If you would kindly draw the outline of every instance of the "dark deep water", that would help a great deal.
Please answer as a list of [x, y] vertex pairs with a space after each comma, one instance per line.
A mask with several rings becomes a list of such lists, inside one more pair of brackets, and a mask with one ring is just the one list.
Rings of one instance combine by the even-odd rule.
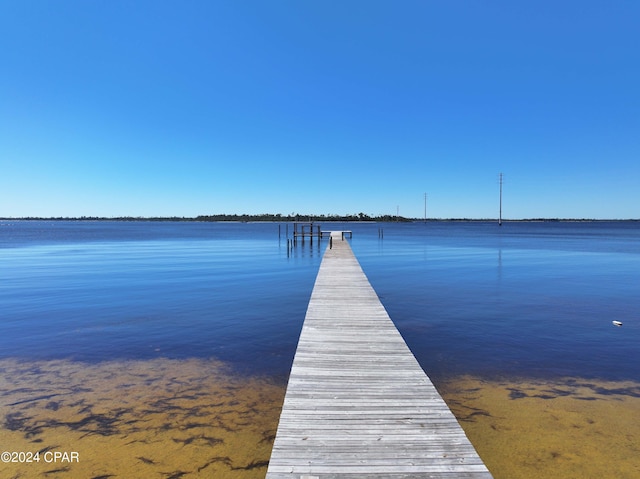
[[[287, 376], [326, 241], [300, 244], [288, 252], [285, 224], [249, 223], [6, 221], [0, 222], [0, 356], [5, 358], [34, 359], [67, 359], [90, 361], [165, 358], [212, 358], [230, 363], [236, 370], [279, 377]], [[389, 313], [428, 374], [434, 379], [461, 374], [488, 376], [574, 376], [640, 380], [640, 222], [521, 223], [433, 222], [408, 224], [322, 224], [322, 229], [353, 229], [352, 248]], [[612, 320], [623, 321], [623, 327], [614, 327]]]

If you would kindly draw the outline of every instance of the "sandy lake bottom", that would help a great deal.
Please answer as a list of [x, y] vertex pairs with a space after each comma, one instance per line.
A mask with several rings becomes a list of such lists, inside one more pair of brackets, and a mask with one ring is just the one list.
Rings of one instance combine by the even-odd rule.
[[[39, 463], [0, 463], [0, 478], [161, 478], [172, 479], [197, 477], [234, 478], [261, 478], [265, 475], [284, 395], [284, 387], [262, 379], [233, 377], [222, 364], [214, 361], [157, 359], [148, 361], [106, 362], [94, 365], [67, 361], [28, 362], [0, 361], [0, 423], [0, 441], [3, 451], [41, 451]], [[78, 461], [53, 460], [53, 452], [77, 452]]]
[[631, 382], [616, 382], [571, 378], [559, 379], [555, 381], [532, 380], [486, 381], [472, 377], [461, 377], [439, 386], [440, 391], [475, 447], [496, 479], [526, 479], [542, 477], [547, 479], [598, 478], [632, 479], [640, 477], [640, 384]]
[[[286, 386], [263, 378], [234, 376], [222, 362], [198, 359], [182, 360], [157, 359], [144, 361], [111, 361], [95, 364], [61, 360], [30, 362], [0, 360], [0, 442], [2, 451], [39, 453], [39, 462], [0, 462], [1, 478], [165, 478], [264, 478]], [[490, 381], [468, 376], [447, 380], [437, 386], [496, 479], [544, 478], [640, 478], [640, 384], [629, 382], [609, 382], [570, 378], [553, 381], [531, 380]]]

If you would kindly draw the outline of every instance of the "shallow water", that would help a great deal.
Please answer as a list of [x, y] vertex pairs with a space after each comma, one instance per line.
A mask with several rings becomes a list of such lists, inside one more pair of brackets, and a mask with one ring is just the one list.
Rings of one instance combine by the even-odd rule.
[[112, 361], [92, 364], [63, 360], [27, 362], [11, 360], [0, 360], [0, 416], [2, 423], [0, 438], [2, 450], [38, 454], [35, 461], [26, 462], [27, 457], [16, 457], [16, 462], [0, 462], [1, 477], [96, 478], [120, 477], [135, 478], [152, 478], [206, 477], [247, 479], [264, 477], [269, 458], [284, 394], [284, 385], [258, 378], [239, 378], [218, 361], [195, 359], [182, 360], [154, 359], [142, 360]]
[[528, 379], [511, 379], [488, 381], [477, 377], [465, 376], [439, 384], [440, 391], [495, 479], [527, 479], [535, 477], [554, 479], [610, 478], [631, 479], [640, 477], [640, 421], [640, 383], [628, 381], [606, 381], [575, 378], [565, 378], [552, 381], [532, 381]]
[[[91, 364], [61, 360], [26, 362], [0, 360], [0, 415], [2, 422], [0, 441], [5, 451], [40, 452], [40, 462], [0, 464], [1, 477], [105, 478], [110, 477], [146, 478], [210, 477], [244, 479], [264, 477], [274, 438], [286, 385], [266, 378], [239, 377], [218, 361], [196, 359], [182, 360], [155, 359]], [[640, 383], [600, 381], [573, 378], [551, 381], [534, 381], [523, 379], [493, 381], [465, 375], [439, 383], [438, 388], [496, 479], [543, 477], [553, 479], [596, 477], [636, 478], [640, 472], [637, 456], [640, 451]], [[65, 461], [63, 453], [77, 453], [78, 461]], [[55, 452], [63, 454], [54, 461]]]

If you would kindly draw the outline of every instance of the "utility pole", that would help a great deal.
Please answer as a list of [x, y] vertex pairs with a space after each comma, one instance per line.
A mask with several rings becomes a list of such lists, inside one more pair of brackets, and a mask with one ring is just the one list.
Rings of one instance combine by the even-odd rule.
[[499, 208], [499, 226], [502, 226], [502, 195], [503, 177], [503, 173], [500, 173], [499, 176], [500, 195]]
[[426, 224], [427, 220], [427, 193], [424, 193], [424, 221]]

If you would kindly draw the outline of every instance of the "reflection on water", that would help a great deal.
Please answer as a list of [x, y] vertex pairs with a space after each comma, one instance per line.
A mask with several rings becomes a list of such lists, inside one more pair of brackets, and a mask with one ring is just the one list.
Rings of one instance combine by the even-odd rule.
[[[266, 471], [284, 394], [284, 387], [262, 379], [233, 377], [227, 374], [222, 363], [206, 360], [176, 360], [159, 359], [146, 361], [106, 362], [94, 365], [61, 360], [30, 362], [0, 361], [0, 442], [2, 451], [40, 452], [40, 461], [29, 463], [0, 463], [0, 477], [95, 478], [125, 477], [130, 478], [263, 478]], [[77, 453], [78, 461], [53, 461], [53, 453]]]
[[640, 384], [632, 382], [606, 382], [573, 378], [554, 381], [484, 381], [475, 377], [464, 376], [439, 385], [441, 393], [461, 424], [467, 435], [496, 479], [528, 479], [541, 476], [548, 479], [595, 478], [600, 477], [623, 479], [640, 478], [640, 421]]

